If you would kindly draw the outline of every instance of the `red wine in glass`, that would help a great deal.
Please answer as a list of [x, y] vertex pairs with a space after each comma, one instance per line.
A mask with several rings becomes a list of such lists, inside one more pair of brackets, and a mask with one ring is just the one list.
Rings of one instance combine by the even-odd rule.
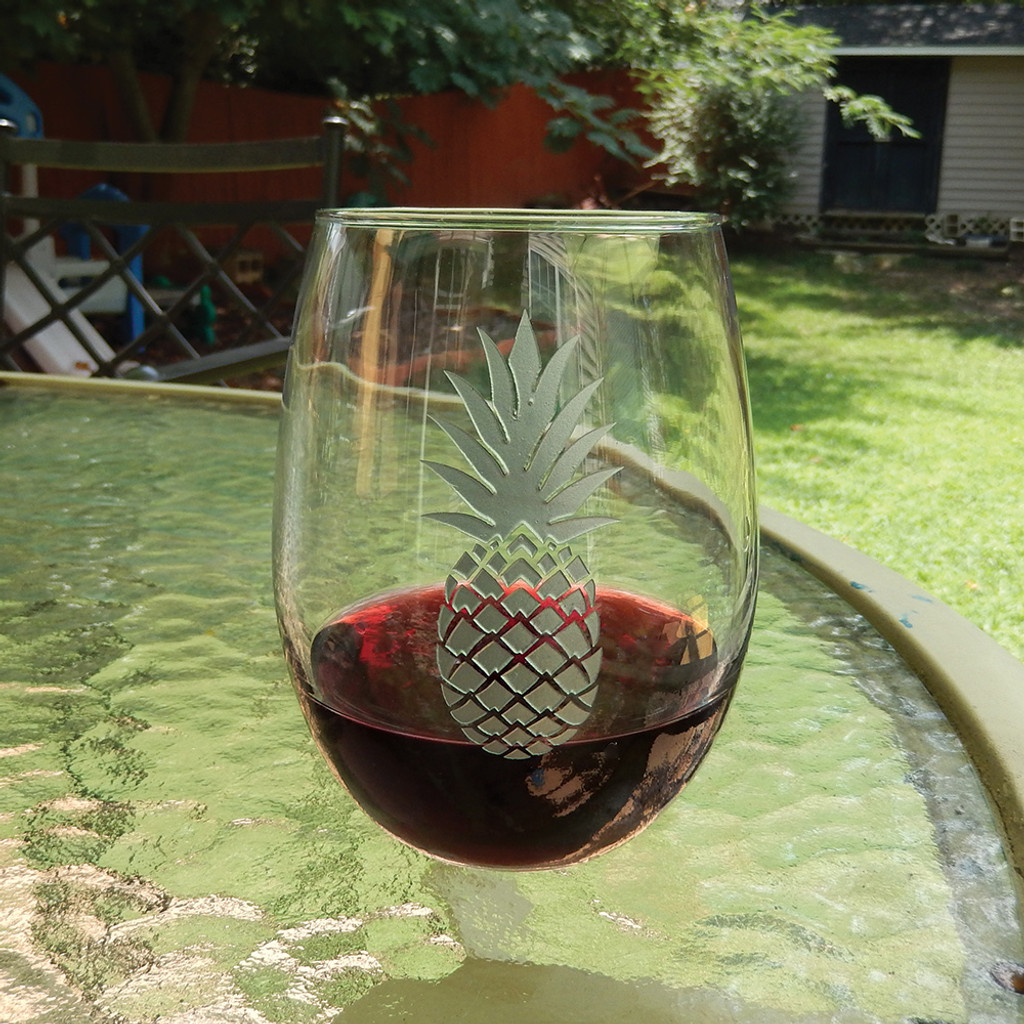
[[[444, 589], [439, 585], [388, 594], [338, 615], [320, 630], [312, 644], [312, 678], [299, 694], [315, 740], [339, 779], [368, 814], [403, 842], [446, 861], [512, 869], [547, 868], [580, 861], [622, 843], [645, 827], [684, 786], [706, 755], [724, 717], [742, 658], [722, 666], [707, 631], [691, 617], [660, 603], [618, 591], [597, 589], [603, 659], [592, 716], [573, 738], [537, 755], [512, 759], [493, 754], [465, 737], [439, 697], [441, 683], [436, 664], [437, 620]], [[626, 711], [635, 707], [638, 693], [659, 717], [648, 728], [622, 727]]]

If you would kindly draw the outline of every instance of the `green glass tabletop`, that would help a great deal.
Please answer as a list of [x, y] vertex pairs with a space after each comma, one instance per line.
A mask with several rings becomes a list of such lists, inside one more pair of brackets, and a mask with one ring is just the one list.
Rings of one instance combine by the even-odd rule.
[[294, 1022], [605, 1022], [640, 1013], [650, 1022], [946, 1022], [1024, 1021], [1024, 998], [998, 981], [1022, 956], [1020, 912], [997, 825], [961, 743], [925, 689], [881, 637], [824, 585], [766, 546], [755, 633], [740, 687], [719, 739], [691, 785], [646, 832], [618, 850], [572, 869], [520, 874], [443, 866], [399, 844], [366, 819], [329, 774], [309, 738], [282, 661], [270, 584], [270, 524], [277, 417], [273, 406], [216, 400], [193, 392], [0, 389], [0, 904], [0, 1020], [30, 1024], [95, 1021], [174, 1024]]

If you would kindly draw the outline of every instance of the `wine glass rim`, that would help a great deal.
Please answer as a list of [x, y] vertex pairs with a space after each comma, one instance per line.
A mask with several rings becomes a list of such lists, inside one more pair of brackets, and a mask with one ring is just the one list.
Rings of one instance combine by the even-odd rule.
[[352, 207], [325, 209], [318, 212], [317, 220], [322, 223], [334, 223], [346, 228], [456, 230], [609, 232], [664, 233], [695, 233], [719, 230], [723, 219], [716, 214], [678, 211], [634, 211], [607, 209], [557, 209], [422, 207]]

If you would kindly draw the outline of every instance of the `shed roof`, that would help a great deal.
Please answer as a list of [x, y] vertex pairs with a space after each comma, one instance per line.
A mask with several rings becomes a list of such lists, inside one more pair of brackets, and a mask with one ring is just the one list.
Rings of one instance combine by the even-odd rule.
[[795, 8], [793, 17], [796, 24], [815, 25], [828, 29], [841, 40], [836, 52], [840, 54], [1011, 54], [1024, 54], [1024, 8], [1013, 4], [895, 4], [808, 5]]

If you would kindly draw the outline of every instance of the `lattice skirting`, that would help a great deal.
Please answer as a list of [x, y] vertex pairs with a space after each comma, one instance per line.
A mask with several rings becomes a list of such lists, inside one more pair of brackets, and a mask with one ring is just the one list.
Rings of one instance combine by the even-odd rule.
[[943, 212], [926, 215], [913, 215], [859, 212], [841, 213], [784, 213], [775, 217], [773, 223], [776, 228], [803, 234], [818, 235], [825, 233], [844, 234], [869, 233], [873, 235], [904, 235], [908, 232], [923, 231], [926, 240], [938, 243], [954, 241], [974, 236], [984, 238], [1000, 237], [1012, 243], [1024, 243], [1024, 209], [1019, 216], [1001, 215], [984, 212]]
[[1000, 237], [1012, 242], [1024, 242], [1024, 210], [1021, 216], [1009, 216], [986, 213], [937, 213], [926, 218], [928, 226], [928, 238], [935, 237], [940, 240], [949, 239], [959, 239], [972, 236], [985, 237]]

